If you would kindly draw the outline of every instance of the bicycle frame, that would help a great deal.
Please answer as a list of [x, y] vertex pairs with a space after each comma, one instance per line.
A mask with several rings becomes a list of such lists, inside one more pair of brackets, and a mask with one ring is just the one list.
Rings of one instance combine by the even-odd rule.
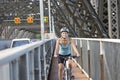
[[77, 57], [75, 56], [71, 56], [69, 57], [65, 57], [64, 64], [64, 69], [63, 74], [64, 72], [63, 76], [64, 74], [63, 80], [73, 80], [73, 76], [71, 74], [71, 69], [69, 65], [69, 60], [74, 60], [72, 59]]
[[64, 67], [64, 72], [63, 70], [64, 74], [64, 78], [62, 79], [66, 80], [70, 80], [70, 75], [71, 77], [70, 71], [71, 73], [69, 65], [69, 59], [66, 60], [65, 58]]

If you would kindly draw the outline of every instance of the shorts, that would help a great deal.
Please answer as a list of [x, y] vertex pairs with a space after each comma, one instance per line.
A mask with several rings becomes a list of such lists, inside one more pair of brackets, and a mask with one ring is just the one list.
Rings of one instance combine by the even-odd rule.
[[58, 64], [61, 63], [63, 64], [66, 56], [67, 57], [68, 57], [72, 54], [66, 55], [60, 55], [59, 53], [58, 58]]

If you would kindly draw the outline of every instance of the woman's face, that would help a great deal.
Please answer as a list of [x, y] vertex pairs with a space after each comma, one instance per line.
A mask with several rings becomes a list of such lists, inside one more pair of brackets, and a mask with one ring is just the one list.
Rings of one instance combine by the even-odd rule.
[[62, 32], [61, 35], [63, 38], [67, 38], [68, 37], [68, 33], [66, 32]]

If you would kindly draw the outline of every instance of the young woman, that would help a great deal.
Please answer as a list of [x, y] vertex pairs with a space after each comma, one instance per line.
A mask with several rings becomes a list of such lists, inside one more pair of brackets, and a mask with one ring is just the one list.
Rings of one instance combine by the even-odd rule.
[[71, 55], [71, 47], [72, 47], [78, 57], [80, 56], [80, 55], [75, 45], [73, 40], [71, 38], [70, 39], [68, 35], [69, 31], [66, 27], [64, 27], [60, 30], [61, 34], [61, 37], [57, 39], [56, 45], [54, 53], [54, 57], [58, 57], [58, 68], [59, 66], [58, 72], [59, 80], [63, 80], [63, 76], [62, 73], [64, 65], [63, 66], [64, 58], [62, 57], [67, 57]]

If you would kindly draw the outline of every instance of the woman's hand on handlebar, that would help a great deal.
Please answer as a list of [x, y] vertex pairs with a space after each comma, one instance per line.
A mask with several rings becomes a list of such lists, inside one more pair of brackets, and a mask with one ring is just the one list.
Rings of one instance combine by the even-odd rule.
[[80, 54], [77, 54], [77, 57], [80, 57]]
[[54, 55], [55, 58], [59, 56], [55, 54]]

